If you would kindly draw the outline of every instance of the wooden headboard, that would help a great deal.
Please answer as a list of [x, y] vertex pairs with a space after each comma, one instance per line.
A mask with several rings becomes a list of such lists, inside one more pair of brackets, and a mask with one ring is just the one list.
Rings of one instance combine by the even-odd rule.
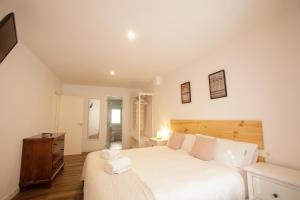
[[171, 120], [171, 129], [173, 132], [184, 133], [197, 134], [199, 133], [205, 135], [233, 140], [238, 141], [245, 142], [254, 143], [258, 145], [259, 149], [264, 149], [263, 135], [262, 126], [262, 122], [254, 120]]
[[[257, 120], [171, 120], [171, 131], [179, 133], [200, 134], [221, 138], [233, 140], [237, 141], [253, 143], [257, 144], [259, 149], [264, 149], [263, 135], [262, 126], [262, 122]], [[265, 158], [261, 156], [258, 157], [258, 162], [265, 162]]]

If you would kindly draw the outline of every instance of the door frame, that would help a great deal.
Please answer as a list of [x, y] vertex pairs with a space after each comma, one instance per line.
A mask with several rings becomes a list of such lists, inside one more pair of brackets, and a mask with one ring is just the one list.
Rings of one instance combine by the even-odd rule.
[[107, 148], [109, 147], [108, 142], [110, 145], [110, 141], [107, 139], [111, 139], [108, 137], [110, 125], [111, 124], [110, 119], [111, 117], [110, 113], [111, 108], [110, 110], [109, 100], [112, 100], [113, 98], [117, 98], [122, 101], [121, 102], [121, 135], [122, 141], [121, 139], [122, 147], [123, 149], [124, 145], [124, 119], [123, 113], [124, 100], [123, 96], [109, 95], [107, 95], [106, 98], [106, 124], [106, 131], [105, 129], [106, 141], [105, 147]]

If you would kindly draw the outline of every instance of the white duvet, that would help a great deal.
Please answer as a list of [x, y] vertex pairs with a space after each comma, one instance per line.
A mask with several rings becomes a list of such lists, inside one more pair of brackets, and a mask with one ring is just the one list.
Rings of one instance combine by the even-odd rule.
[[100, 158], [99, 152], [90, 153], [87, 158], [83, 171], [84, 187], [84, 199], [87, 200], [148, 200], [213, 200], [240, 200], [244, 199], [244, 184], [243, 179], [238, 170], [213, 161], [208, 162], [197, 159], [189, 155], [185, 151], [179, 150], [173, 150], [164, 146], [156, 147], [144, 148], [125, 150], [120, 153], [128, 157], [132, 160], [132, 170], [119, 175], [112, 175], [106, 174], [103, 170], [103, 165], [104, 161]]

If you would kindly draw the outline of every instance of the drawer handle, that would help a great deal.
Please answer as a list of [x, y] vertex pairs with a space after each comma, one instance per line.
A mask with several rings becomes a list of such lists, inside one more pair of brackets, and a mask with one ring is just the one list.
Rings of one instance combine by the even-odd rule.
[[278, 198], [278, 194], [274, 193], [273, 192], [273, 197], [276, 198]]

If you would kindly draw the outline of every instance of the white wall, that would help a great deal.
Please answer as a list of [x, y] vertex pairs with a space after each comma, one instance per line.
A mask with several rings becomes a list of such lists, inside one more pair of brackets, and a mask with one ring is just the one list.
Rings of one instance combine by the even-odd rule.
[[22, 139], [42, 132], [51, 130], [52, 110], [52, 102], [54, 93], [60, 91], [60, 82], [54, 74], [25, 46], [20, 41], [17, 45], [0, 65], [0, 125], [0, 131], [1, 135], [0, 144], [0, 199], [4, 199], [5, 196], [18, 190], [18, 186], [22, 147]]
[[[300, 110], [300, 80], [299, 76], [300, 72], [300, 14], [296, 13], [277, 20], [268, 25], [247, 33], [215, 51], [211, 55], [191, 66], [184, 67], [164, 76], [163, 77], [163, 84], [154, 88], [155, 98], [155, 124], [156, 130], [165, 125], [168, 125], [170, 119], [251, 119], [262, 120], [263, 124], [265, 147], [265, 151], [270, 153], [268, 160], [273, 163], [277, 163], [282, 165], [300, 169], [300, 147], [299, 143], [300, 139], [300, 120], [299, 116]], [[209, 95], [208, 74], [215, 72], [225, 68], [228, 91], [228, 97], [214, 100], [210, 99]], [[181, 104], [180, 91], [180, 84], [187, 81], [191, 81], [192, 104]]]
[[[85, 96], [84, 110], [83, 133], [83, 144], [82, 142], [84, 152], [93, 151], [101, 149], [105, 147], [106, 140], [107, 112], [107, 97], [112, 96], [122, 97], [123, 101], [123, 108], [122, 112], [123, 118], [123, 128], [122, 126], [123, 134], [123, 147], [127, 148], [130, 147], [130, 137], [131, 125], [130, 127], [131, 119], [131, 111], [132, 97], [140, 91], [136, 89], [120, 88], [111, 87], [91, 86], [75, 85], [67, 84], [63, 84], [63, 95], [68, 95]], [[87, 131], [88, 109], [88, 99], [90, 98], [100, 99], [101, 106], [100, 111], [100, 133], [99, 140], [87, 140]]]

